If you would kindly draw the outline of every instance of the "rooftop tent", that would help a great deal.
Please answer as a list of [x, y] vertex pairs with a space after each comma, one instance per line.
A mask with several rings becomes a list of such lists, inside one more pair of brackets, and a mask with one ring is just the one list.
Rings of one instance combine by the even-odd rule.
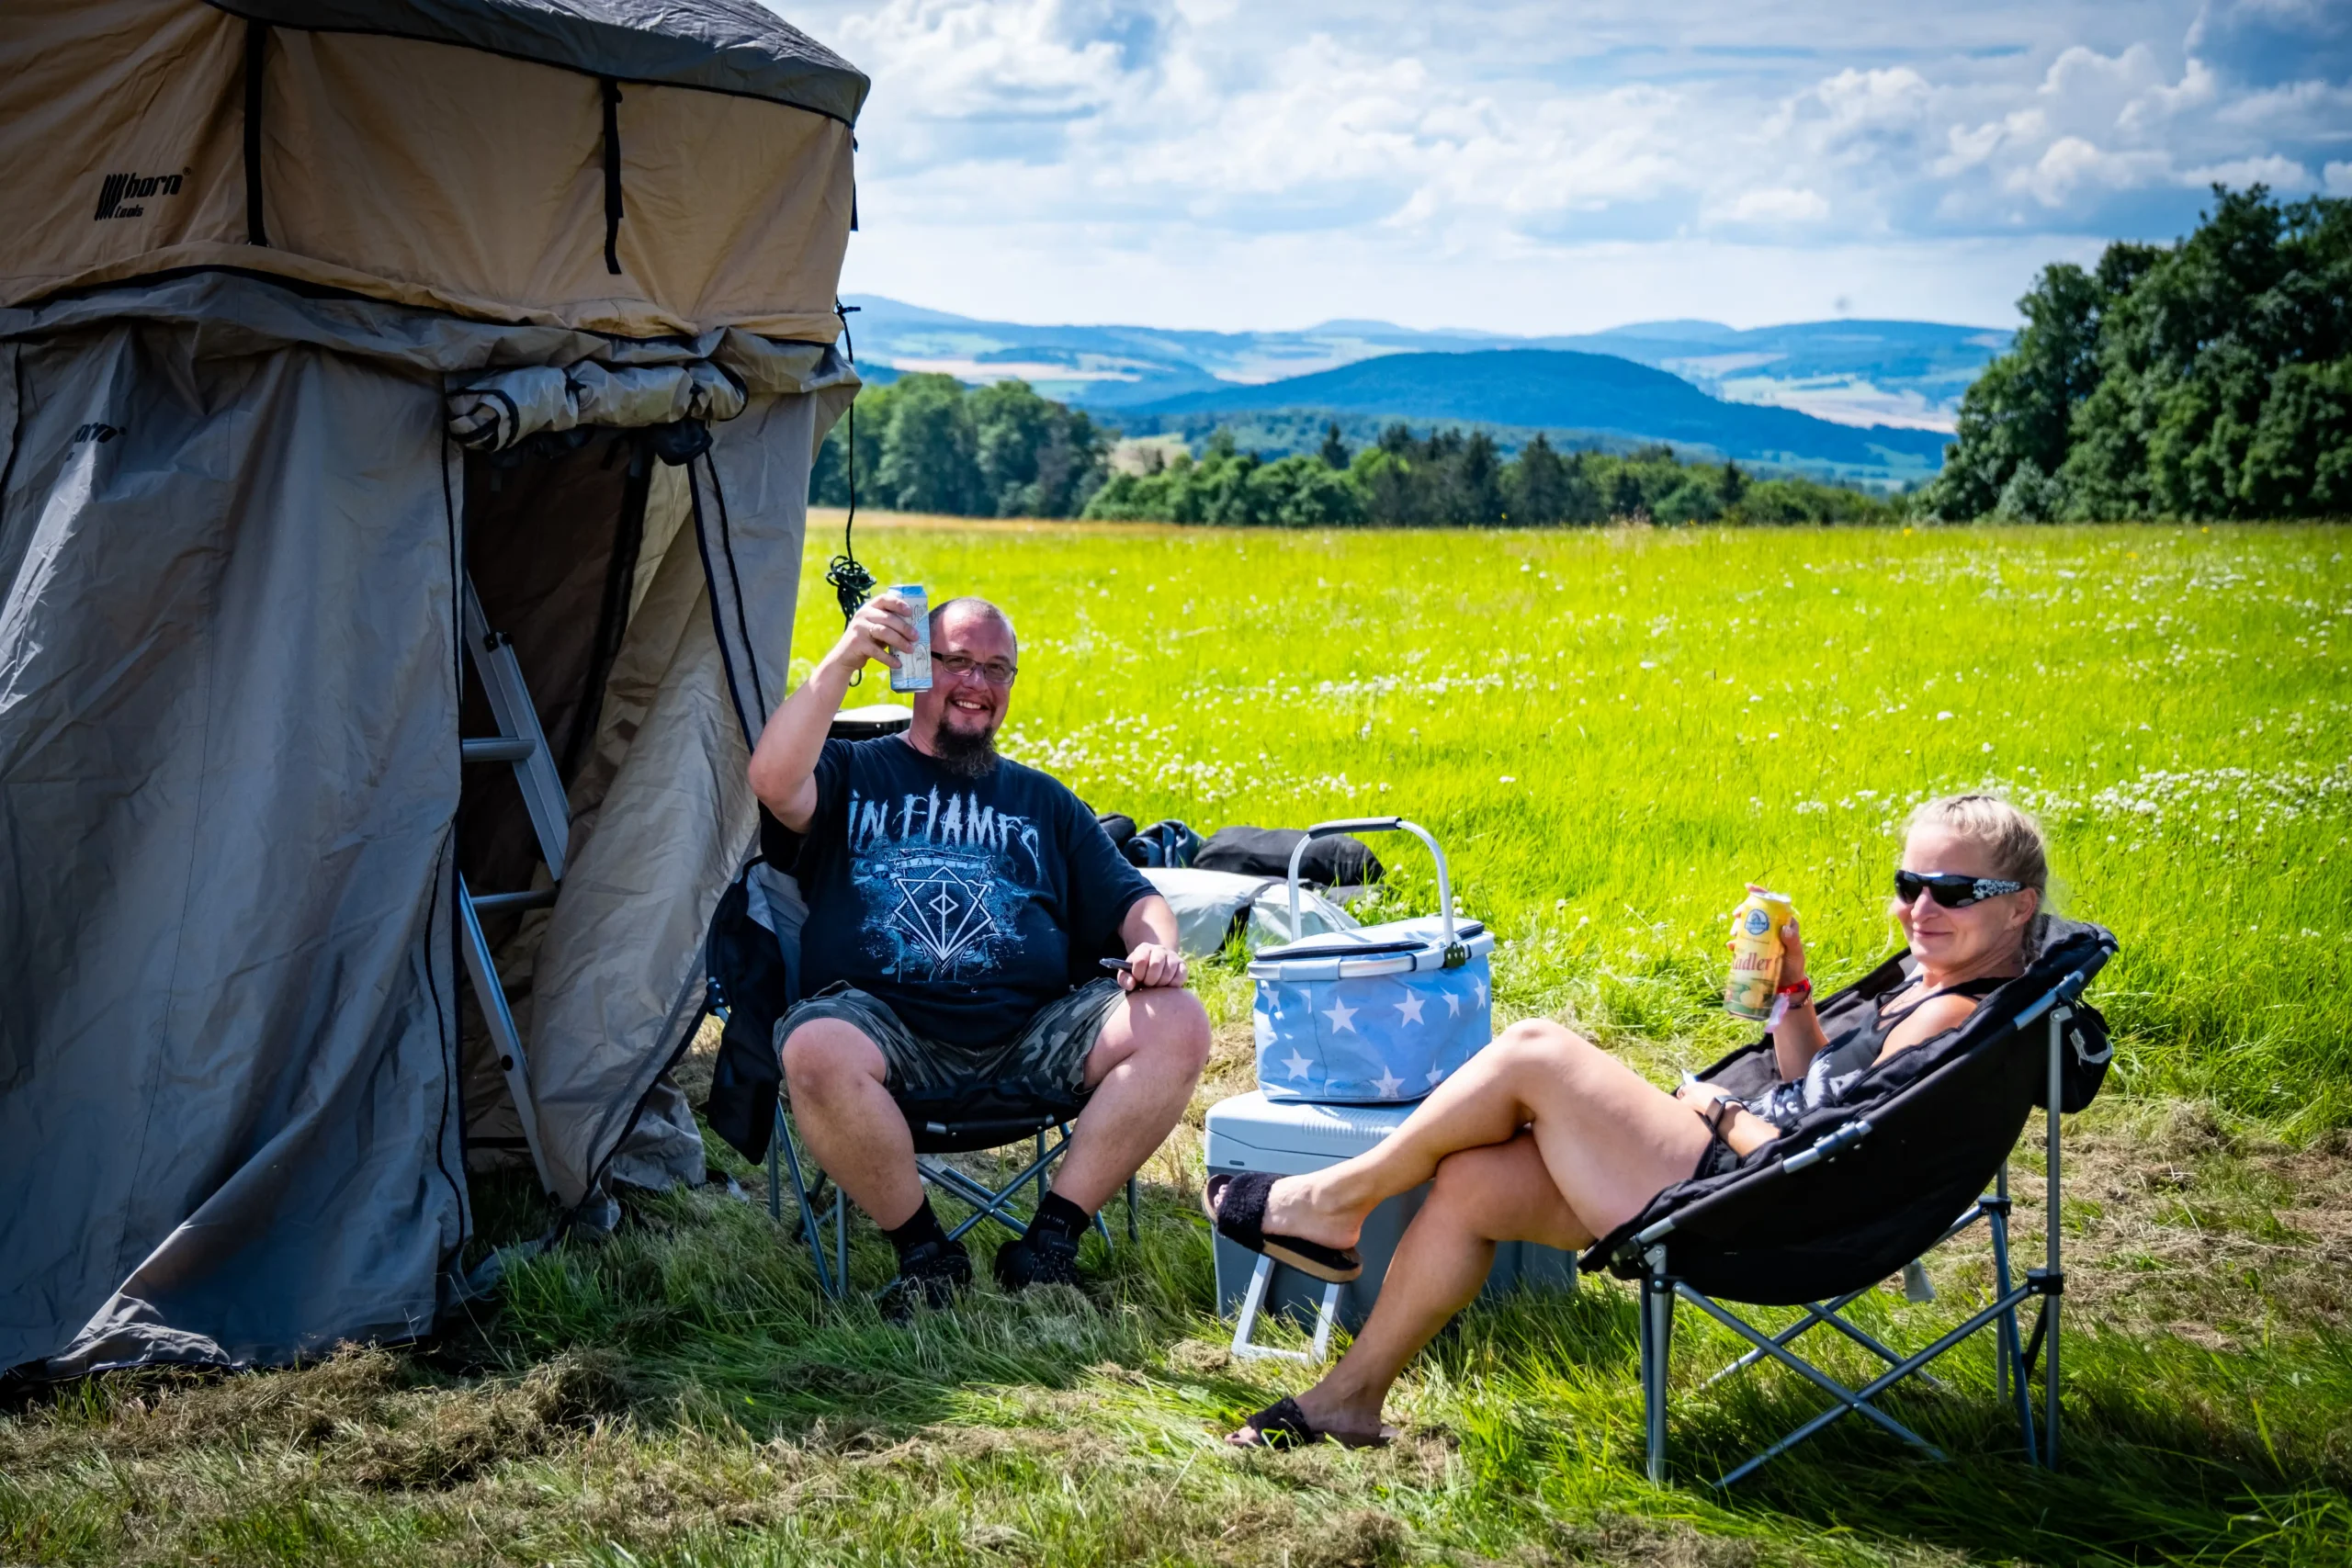
[[468, 1164], [526, 1160], [565, 1204], [587, 1205], [610, 1184], [700, 1175], [693, 1120], [662, 1077], [700, 1011], [702, 931], [753, 836], [745, 748], [785, 679], [812, 451], [857, 384], [835, 349], [834, 288], [852, 220], [851, 133], [865, 78], [760, 7], [722, 0], [359, 0], [209, 6], [194, 0], [32, 0], [0, 18], [0, 1366], [63, 1374], [137, 1361], [280, 1362], [346, 1339], [417, 1335], [448, 1302], [469, 1224]]

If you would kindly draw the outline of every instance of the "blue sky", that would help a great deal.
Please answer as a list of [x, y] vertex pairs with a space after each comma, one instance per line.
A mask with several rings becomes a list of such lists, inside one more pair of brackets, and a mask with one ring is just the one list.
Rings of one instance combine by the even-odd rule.
[[1317, 0], [895, 0], [858, 5], [785, 3], [776, 8], [867, 71], [876, 85], [860, 129], [861, 212], [842, 287], [993, 319], [1238, 329], [1294, 327], [1340, 316], [1506, 332], [1564, 332], [1685, 315], [1749, 325], [1850, 314], [2007, 325], [2034, 271], [2052, 259], [2089, 260], [2112, 237], [2172, 239], [2190, 226], [2212, 180], [2352, 196], [2352, 0], [1998, 0], [1924, 8], [1840, 0], [1337, 5]]

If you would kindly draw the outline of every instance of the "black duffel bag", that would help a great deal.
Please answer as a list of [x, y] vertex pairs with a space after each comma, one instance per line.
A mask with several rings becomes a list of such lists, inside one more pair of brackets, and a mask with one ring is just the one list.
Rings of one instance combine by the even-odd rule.
[[[1292, 852], [1306, 834], [1301, 829], [1228, 827], [1213, 833], [1190, 862], [1194, 868], [1255, 876], [1287, 877]], [[1315, 840], [1308, 847], [1300, 863], [1301, 881], [1319, 886], [1364, 886], [1381, 880], [1385, 869], [1367, 845], [1351, 836], [1336, 835]]]

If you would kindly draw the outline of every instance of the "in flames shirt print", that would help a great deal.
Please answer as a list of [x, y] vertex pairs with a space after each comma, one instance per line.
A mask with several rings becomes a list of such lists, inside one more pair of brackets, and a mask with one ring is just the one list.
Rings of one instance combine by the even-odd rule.
[[1039, 1009], [1099, 974], [1098, 958], [1125, 951], [1117, 931], [1131, 905], [1152, 891], [1147, 879], [1121, 857], [1090, 812], [1067, 787], [1043, 773], [1004, 759], [977, 780], [952, 773], [899, 735], [863, 741], [828, 740], [816, 769], [817, 809], [806, 835], [794, 835], [763, 811], [761, 845], [770, 863], [797, 875], [810, 911], [803, 934], [802, 974], [807, 995], [843, 982], [877, 997], [919, 1034], [972, 1051], [1002, 1043]]

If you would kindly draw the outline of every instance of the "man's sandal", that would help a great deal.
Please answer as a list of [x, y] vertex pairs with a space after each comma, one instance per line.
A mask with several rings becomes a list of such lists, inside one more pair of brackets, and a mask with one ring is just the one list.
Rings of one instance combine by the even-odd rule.
[[1326, 1282], [1343, 1283], [1356, 1280], [1363, 1272], [1362, 1258], [1356, 1248], [1334, 1248], [1299, 1238], [1268, 1234], [1261, 1228], [1270, 1190], [1277, 1177], [1259, 1171], [1215, 1174], [1204, 1184], [1203, 1204], [1218, 1235], [1255, 1253]]
[[1397, 1433], [1396, 1428], [1383, 1427], [1378, 1438], [1367, 1438], [1326, 1432], [1315, 1427], [1294, 1398], [1286, 1396], [1248, 1418], [1242, 1430], [1256, 1433], [1255, 1443], [1239, 1442], [1238, 1433], [1227, 1440], [1237, 1447], [1290, 1448], [1328, 1440], [1351, 1448], [1376, 1448], [1388, 1446]]

